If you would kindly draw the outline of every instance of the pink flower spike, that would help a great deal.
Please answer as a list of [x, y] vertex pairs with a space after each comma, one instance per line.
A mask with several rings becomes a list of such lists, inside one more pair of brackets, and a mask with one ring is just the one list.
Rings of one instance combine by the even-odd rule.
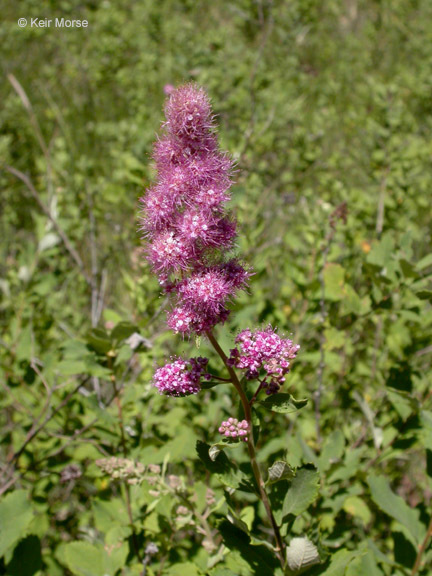
[[197, 88], [193, 85], [187, 84], [172, 92], [165, 109], [167, 121], [166, 126], [171, 134], [185, 141], [195, 141], [207, 136], [213, 125], [210, 102], [206, 93], [203, 89]]
[[228, 305], [234, 298], [238, 290], [245, 289], [250, 275], [237, 261], [229, 256], [229, 251], [233, 248], [236, 235], [236, 221], [227, 213], [225, 205], [229, 198], [229, 189], [232, 183], [233, 161], [219, 150], [209, 98], [204, 90], [193, 84], [188, 84], [177, 89], [168, 88], [170, 95], [165, 108], [167, 122], [163, 125], [164, 135], [155, 143], [153, 156], [156, 164], [157, 174], [157, 183], [148, 189], [141, 201], [143, 208], [140, 228], [147, 243], [146, 255], [153, 269], [158, 276], [164, 292], [170, 294], [173, 301], [173, 308], [168, 314], [168, 327], [183, 335], [202, 334], [225, 322], [229, 315]]

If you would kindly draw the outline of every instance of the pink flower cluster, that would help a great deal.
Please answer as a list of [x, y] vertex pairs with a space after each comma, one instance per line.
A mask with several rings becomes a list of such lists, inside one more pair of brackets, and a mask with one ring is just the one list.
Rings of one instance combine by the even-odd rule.
[[180, 358], [173, 358], [174, 361], [163, 366], [156, 371], [153, 378], [153, 385], [163, 394], [176, 397], [197, 394], [201, 389], [200, 381], [202, 377], [206, 378], [205, 370], [209, 359], [200, 357], [187, 360]]
[[224, 209], [229, 197], [228, 191], [231, 185], [232, 162], [227, 156], [219, 151], [210, 102], [204, 90], [189, 84], [172, 91], [165, 108], [166, 120], [163, 137], [155, 144], [154, 155], [157, 171], [157, 181], [141, 200], [143, 206], [142, 229], [148, 241], [147, 256], [164, 290], [174, 295], [174, 305], [168, 316], [168, 324], [171, 329], [182, 334], [200, 334], [225, 321], [229, 314], [227, 304], [239, 289], [245, 288], [249, 274], [235, 258], [226, 259], [225, 255], [233, 248], [236, 232], [236, 222]]
[[239, 422], [237, 418], [230, 417], [227, 421], [223, 421], [218, 431], [226, 437], [237, 438], [241, 439], [244, 441], [248, 440], [247, 436], [249, 428], [247, 420], [243, 420]]
[[259, 377], [261, 371], [265, 372], [262, 382], [267, 394], [272, 394], [278, 391], [285, 380], [284, 376], [290, 370], [290, 361], [295, 358], [300, 347], [288, 339], [281, 338], [269, 325], [265, 330], [259, 330], [252, 332], [248, 329], [240, 332], [235, 341], [238, 346], [230, 351], [230, 357], [228, 361], [230, 365], [246, 371], [245, 375], [247, 379], [255, 379]]

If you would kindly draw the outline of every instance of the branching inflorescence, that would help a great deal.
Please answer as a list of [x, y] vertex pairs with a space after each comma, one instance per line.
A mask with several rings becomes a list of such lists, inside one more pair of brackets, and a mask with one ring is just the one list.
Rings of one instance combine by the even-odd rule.
[[[270, 326], [263, 330], [244, 330], [236, 337], [236, 345], [227, 357], [213, 334], [214, 327], [225, 322], [230, 314], [228, 306], [238, 291], [246, 288], [251, 274], [233, 254], [236, 234], [236, 222], [226, 209], [231, 185], [233, 164], [229, 157], [219, 150], [210, 102], [204, 90], [192, 84], [171, 90], [165, 109], [166, 121], [163, 126], [164, 134], [155, 144], [154, 155], [157, 172], [157, 183], [148, 189], [143, 199], [142, 230], [147, 241], [147, 257], [165, 293], [170, 295], [172, 307], [168, 313], [167, 325], [175, 332], [185, 336], [205, 334], [225, 365], [229, 378], [216, 378], [221, 381], [232, 383], [238, 393], [244, 414], [244, 421], [230, 417], [220, 425], [219, 432], [229, 441], [242, 440], [247, 444], [252, 467], [261, 498], [275, 535], [277, 555], [284, 566], [284, 544], [272, 512], [256, 457], [253, 435], [252, 406], [262, 389], [269, 395], [277, 393], [282, 385], [299, 348], [291, 340], [282, 338]], [[207, 371], [208, 360], [202, 357], [187, 359], [176, 357], [164, 366], [156, 370], [152, 383], [160, 393], [176, 397], [197, 394], [201, 389], [201, 380], [213, 378]], [[246, 380], [257, 380], [260, 386], [249, 400], [235, 369], [243, 371]]]

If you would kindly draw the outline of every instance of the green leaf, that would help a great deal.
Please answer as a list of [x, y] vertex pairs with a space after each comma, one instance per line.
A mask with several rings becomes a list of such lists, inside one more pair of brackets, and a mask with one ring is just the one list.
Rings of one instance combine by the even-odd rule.
[[30, 535], [20, 542], [16, 547], [12, 558], [7, 567], [7, 576], [31, 576], [42, 569], [41, 543], [38, 537], [34, 535]]
[[345, 294], [344, 289], [344, 285], [345, 271], [343, 267], [338, 264], [334, 263], [329, 263], [325, 267], [324, 274], [325, 299], [332, 301], [339, 301], [343, 299]]
[[30, 523], [33, 518], [33, 511], [30, 503], [27, 497], [27, 493], [23, 490], [17, 490], [6, 495], [0, 502], [0, 559], [7, 552], [13, 549], [19, 541], [25, 537]]
[[351, 561], [346, 571], [346, 576], [384, 576], [384, 572], [378, 567], [376, 559], [374, 554], [372, 550], [368, 549], [365, 554], [358, 557]]
[[373, 501], [377, 504], [379, 508], [406, 528], [414, 540], [416, 544], [419, 544], [423, 538], [425, 533], [425, 528], [419, 519], [419, 511], [409, 507], [403, 499], [392, 491], [388, 482], [384, 477], [380, 476], [369, 475], [367, 481], [370, 488]]
[[58, 371], [65, 376], [76, 375], [85, 373], [87, 368], [86, 362], [82, 360], [62, 360], [57, 366]]
[[419, 299], [423, 300], [427, 300], [430, 302], [432, 302], [432, 291], [424, 289], [417, 292], [416, 291], [416, 295]]
[[202, 572], [198, 569], [196, 565], [190, 562], [183, 562], [172, 565], [168, 568], [163, 570], [164, 575], [169, 576], [177, 576], [181, 573], [181, 576], [201, 576]]
[[418, 412], [419, 407], [419, 403], [417, 399], [411, 396], [409, 392], [401, 390], [398, 390], [388, 387], [387, 392], [388, 397], [395, 409], [403, 421], [406, 421], [409, 416], [414, 412]]
[[399, 260], [399, 264], [403, 273], [406, 278], [417, 278], [418, 274], [415, 268], [415, 265], [403, 258]]
[[308, 399], [296, 400], [294, 397], [287, 393], [278, 393], [270, 396], [263, 400], [256, 403], [268, 410], [279, 413], [290, 413], [295, 412], [304, 407], [308, 403]]
[[110, 336], [113, 341], [120, 342], [128, 338], [133, 334], [140, 332], [137, 326], [129, 322], [124, 321], [119, 323], [112, 329]]
[[237, 440], [233, 439], [232, 440], [227, 438], [228, 439], [222, 439], [221, 441], [214, 444], [209, 448], [209, 455], [210, 459], [214, 462], [222, 450], [228, 448], [238, 448], [244, 444], [238, 438]]
[[214, 388], [215, 387], [222, 384], [228, 384], [228, 382], [214, 381], [205, 381], [201, 382], [201, 389], [205, 390]]
[[333, 464], [341, 459], [343, 455], [345, 444], [345, 440], [344, 435], [341, 430], [334, 430], [327, 438], [320, 456], [318, 460], [318, 468], [321, 473], [327, 471]]
[[344, 284], [344, 295], [342, 303], [341, 313], [344, 315], [350, 314], [354, 314], [359, 315], [362, 311], [362, 302], [359, 296], [356, 292], [353, 287], [348, 284]]
[[277, 482], [281, 480], [292, 479], [295, 474], [292, 468], [284, 461], [276, 461], [268, 470], [268, 478], [266, 483], [270, 485]]
[[227, 520], [223, 519], [218, 523], [218, 529], [222, 536], [224, 545], [231, 550], [238, 550], [243, 558], [251, 567], [256, 568], [258, 565], [260, 569], [260, 574], [274, 574], [278, 564], [274, 555], [266, 545], [251, 545], [250, 538], [246, 533], [236, 526], [231, 523]]
[[325, 571], [320, 574], [320, 576], [345, 576], [346, 570], [350, 563], [362, 554], [362, 551], [357, 551], [339, 550], [332, 556], [331, 561], [329, 567]]
[[316, 469], [312, 465], [307, 465], [309, 466], [298, 469], [290, 487], [287, 492], [284, 500], [282, 509], [283, 519], [290, 515], [298, 516], [304, 512], [316, 499], [318, 495], [319, 484], [319, 475]]
[[94, 328], [88, 332], [86, 337], [86, 341], [89, 347], [96, 352], [100, 354], [104, 355], [112, 349], [112, 344], [111, 340], [106, 331], [100, 328]]
[[404, 566], [409, 569], [414, 565], [417, 555], [417, 551], [412, 542], [406, 538], [402, 531], [394, 530], [392, 534], [393, 540], [393, 551], [395, 562]]
[[418, 435], [419, 439], [424, 447], [432, 451], [432, 411], [422, 410], [420, 413], [420, 417], [421, 427]]
[[126, 543], [119, 547], [113, 546], [109, 553], [104, 547], [93, 545], [87, 542], [76, 541], [63, 545], [64, 561], [71, 572], [77, 576], [99, 576], [114, 575], [118, 570], [124, 566], [128, 552], [128, 547]]
[[420, 270], [422, 270], [431, 266], [432, 266], [432, 253], [430, 253], [420, 260], [417, 264], [417, 268]]
[[391, 258], [394, 253], [394, 241], [390, 232], [383, 235], [383, 236], [380, 242], [373, 245], [372, 249], [367, 257], [367, 262], [381, 267], [382, 268], [386, 266], [390, 262]]
[[250, 478], [243, 472], [239, 469], [231, 462], [223, 451], [220, 450], [213, 461], [209, 454], [210, 446], [202, 441], [197, 441], [196, 446], [196, 450], [199, 457], [208, 471], [215, 474], [223, 484], [231, 488], [254, 492], [253, 485]]
[[366, 526], [371, 521], [372, 515], [366, 503], [359, 497], [354, 495], [348, 497], [345, 501], [343, 505], [343, 509], [349, 514], [354, 517], [359, 518]]

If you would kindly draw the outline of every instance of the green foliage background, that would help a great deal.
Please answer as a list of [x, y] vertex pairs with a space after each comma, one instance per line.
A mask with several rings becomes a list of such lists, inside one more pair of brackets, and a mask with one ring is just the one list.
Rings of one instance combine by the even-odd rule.
[[[0, 169], [1, 198], [0, 291], [1, 434], [0, 573], [12, 575], [139, 575], [144, 568], [137, 552], [153, 541], [160, 551], [143, 557], [147, 574], [229, 576], [278, 574], [267, 558], [262, 541], [271, 539], [254, 497], [219, 470], [217, 476], [235, 491], [227, 504], [220, 483], [206, 472], [195, 450], [196, 439], [214, 444], [221, 419], [233, 414], [235, 397], [228, 386], [213, 388], [192, 399], [162, 398], [149, 386], [154, 364], [177, 352], [211, 354], [207, 342], [184, 342], [164, 329], [165, 301], [147, 267], [137, 229], [138, 198], [152, 179], [151, 148], [163, 117], [164, 85], [193, 80], [207, 88], [218, 116], [221, 146], [236, 157], [238, 171], [231, 205], [240, 222], [239, 253], [255, 270], [250, 292], [235, 303], [232, 318], [218, 333], [226, 350], [238, 329], [273, 324], [302, 346], [287, 386], [296, 398], [310, 397], [307, 407], [293, 414], [262, 413], [259, 457], [263, 467], [285, 458], [292, 468], [313, 462], [320, 473], [320, 487], [302, 507], [293, 499], [294, 482], [284, 510], [297, 510], [288, 525], [289, 536], [305, 534], [332, 555], [308, 573], [355, 576], [431, 574], [432, 553], [425, 539], [431, 515], [432, 423], [431, 391], [432, 317], [431, 191], [432, 187], [432, 3], [428, 0], [251, 0], [41, 1], [1, 2]], [[107, 456], [125, 456], [153, 469], [142, 482], [130, 485], [109, 478], [94, 462]], [[88, 19], [88, 29], [18, 28], [18, 17]], [[412, 572], [419, 546], [426, 542], [421, 566]], [[142, 337], [135, 351], [127, 339], [134, 332]], [[135, 529], [131, 528], [126, 504], [129, 493]], [[276, 506], [288, 484], [271, 494]], [[246, 466], [246, 456], [240, 448], [234, 458]], [[250, 540], [249, 531], [260, 534], [261, 544]], [[227, 514], [244, 522], [227, 523]]]

